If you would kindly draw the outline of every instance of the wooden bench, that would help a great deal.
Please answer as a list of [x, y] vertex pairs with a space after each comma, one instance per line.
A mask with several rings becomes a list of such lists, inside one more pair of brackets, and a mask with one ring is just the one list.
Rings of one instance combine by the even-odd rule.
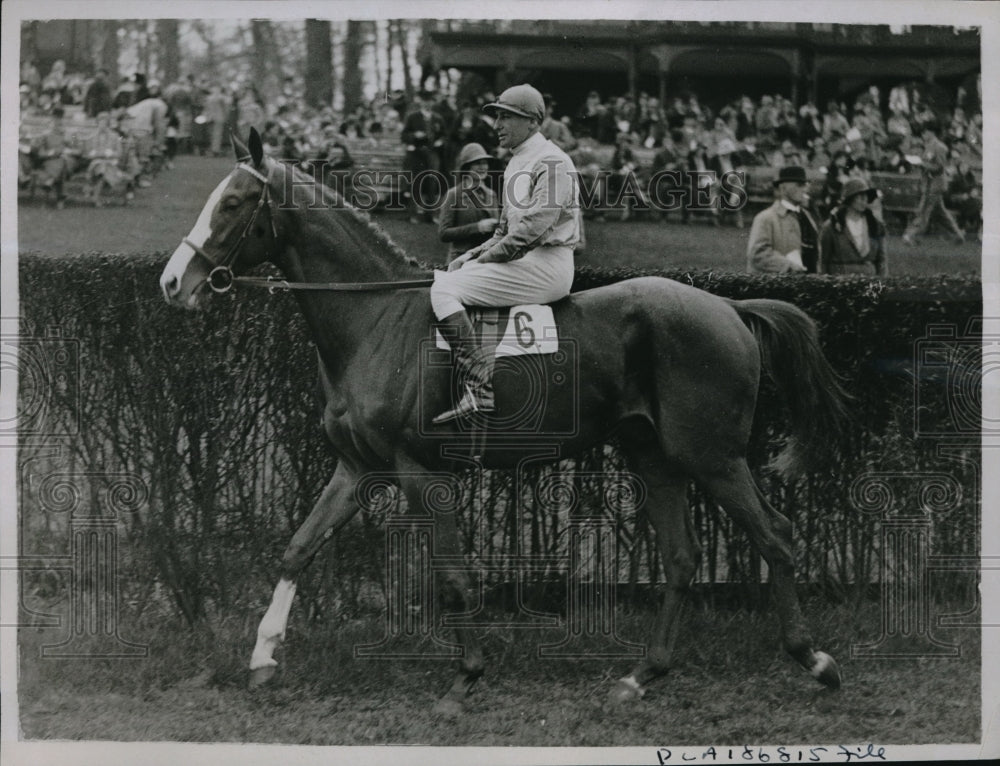
[[400, 200], [405, 189], [400, 179], [400, 173], [404, 166], [405, 148], [398, 137], [389, 137], [381, 139], [339, 137], [339, 141], [346, 147], [354, 162], [354, 178], [356, 186], [362, 186], [377, 197], [375, 205], [384, 205]]

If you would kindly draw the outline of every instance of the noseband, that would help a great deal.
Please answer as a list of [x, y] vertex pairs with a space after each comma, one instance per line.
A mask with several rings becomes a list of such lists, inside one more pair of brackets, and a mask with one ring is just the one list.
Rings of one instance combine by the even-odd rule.
[[232, 271], [232, 266], [261, 211], [265, 205], [271, 206], [271, 228], [273, 237], [277, 237], [273, 204], [270, 192], [270, 170], [266, 177], [245, 161], [239, 161], [235, 170], [244, 170], [262, 182], [262, 188], [259, 200], [240, 237], [232, 245], [220, 261], [216, 261], [207, 254], [202, 247], [192, 242], [185, 237], [182, 241], [213, 265], [206, 280], [212, 291], [221, 294], [231, 290], [236, 279]]

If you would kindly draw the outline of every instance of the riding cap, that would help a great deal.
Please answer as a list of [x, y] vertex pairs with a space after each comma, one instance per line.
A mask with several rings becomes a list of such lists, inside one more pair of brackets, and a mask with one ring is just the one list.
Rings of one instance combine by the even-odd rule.
[[469, 143], [462, 148], [457, 159], [456, 164], [459, 169], [464, 169], [467, 165], [480, 160], [487, 160], [494, 159], [484, 149], [479, 143]]
[[802, 166], [783, 166], [779, 171], [778, 175], [774, 182], [775, 187], [782, 183], [789, 182], [805, 184], [808, 182], [806, 171]]
[[864, 180], [859, 178], [852, 178], [844, 183], [840, 199], [841, 204], [847, 203], [852, 198], [860, 194], [866, 194], [869, 202], [873, 201], [877, 198], [878, 194], [877, 190], [868, 186]]
[[545, 107], [544, 100], [540, 92], [529, 84], [515, 85], [502, 92], [496, 101], [483, 106], [483, 111], [492, 110], [504, 110], [523, 117], [532, 118], [541, 123], [545, 117]]

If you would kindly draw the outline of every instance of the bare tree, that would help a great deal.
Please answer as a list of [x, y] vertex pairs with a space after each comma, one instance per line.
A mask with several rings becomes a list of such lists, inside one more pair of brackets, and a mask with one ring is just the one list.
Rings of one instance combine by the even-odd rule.
[[437, 75], [433, 60], [430, 33], [437, 21], [431, 19], [421, 19], [415, 29], [418, 36], [416, 48], [416, 53], [421, 73], [420, 88], [425, 87], [428, 79]]
[[191, 29], [201, 38], [205, 45], [204, 63], [205, 69], [213, 74], [217, 72], [217, 45], [214, 24], [201, 20], [191, 20]]
[[349, 113], [362, 103], [362, 84], [360, 64], [364, 41], [364, 22], [350, 20], [348, 25], [344, 48], [343, 91], [343, 109], [345, 113]]
[[270, 21], [265, 19], [254, 19], [251, 23], [251, 29], [254, 49], [251, 58], [252, 76], [258, 90], [268, 102], [272, 102], [276, 93], [280, 91], [280, 81], [282, 74], [281, 62], [275, 40], [273, 28]]
[[180, 77], [179, 23], [177, 19], [158, 19], [155, 27], [158, 46], [159, 71], [165, 84], [174, 82]]
[[412, 105], [417, 87], [413, 77], [413, 63], [410, 54], [410, 47], [409, 43], [413, 22], [409, 20], [399, 20], [397, 24], [398, 37], [401, 49], [404, 73], [404, 87], [406, 95], [406, 102]]
[[395, 44], [395, 20], [389, 19], [386, 23], [386, 47], [385, 51], [386, 61], [385, 86], [384, 90], [387, 97], [392, 88], [392, 82], [394, 70], [393, 65], [393, 56]]
[[370, 51], [371, 55], [372, 67], [374, 75], [374, 85], [377, 90], [383, 82], [383, 72], [381, 64], [378, 42], [379, 25], [383, 22], [377, 21], [370, 21], [366, 23], [365, 47]]
[[112, 87], [119, 82], [119, 55], [120, 51], [118, 38], [119, 22], [115, 20], [102, 20], [100, 24], [101, 34], [99, 60], [101, 66], [109, 72], [109, 81]]
[[332, 54], [330, 21], [326, 20], [307, 19], [305, 24], [306, 36], [305, 89], [306, 104], [313, 107], [321, 107], [329, 105], [332, 100]]

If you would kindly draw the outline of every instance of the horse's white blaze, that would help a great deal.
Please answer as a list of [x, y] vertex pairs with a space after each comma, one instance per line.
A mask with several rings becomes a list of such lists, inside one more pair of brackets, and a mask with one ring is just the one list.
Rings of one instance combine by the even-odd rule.
[[179, 299], [193, 305], [196, 297], [193, 291], [187, 296], [179, 296], [177, 291], [184, 287], [184, 278], [196, 251], [188, 244], [187, 240], [202, 248], [212, 234], [211, 221], [212, 214], [231, 178], [232, 172], [213, 190], [187, 238], [176, 249], [169, 260], [161, 277], [160, 283], [165, 297], [168, 301]]
[[266, 667], [276, 667], [277, 663], [273, 658], [273, 653], [284, 637], [291, 605], [296, 591], [296, 586], [295, 582], [286, 578], [281, 578], [276, 586], [271, 603], [258, 628], [257, 639], [250, 663], [250, 670]]

